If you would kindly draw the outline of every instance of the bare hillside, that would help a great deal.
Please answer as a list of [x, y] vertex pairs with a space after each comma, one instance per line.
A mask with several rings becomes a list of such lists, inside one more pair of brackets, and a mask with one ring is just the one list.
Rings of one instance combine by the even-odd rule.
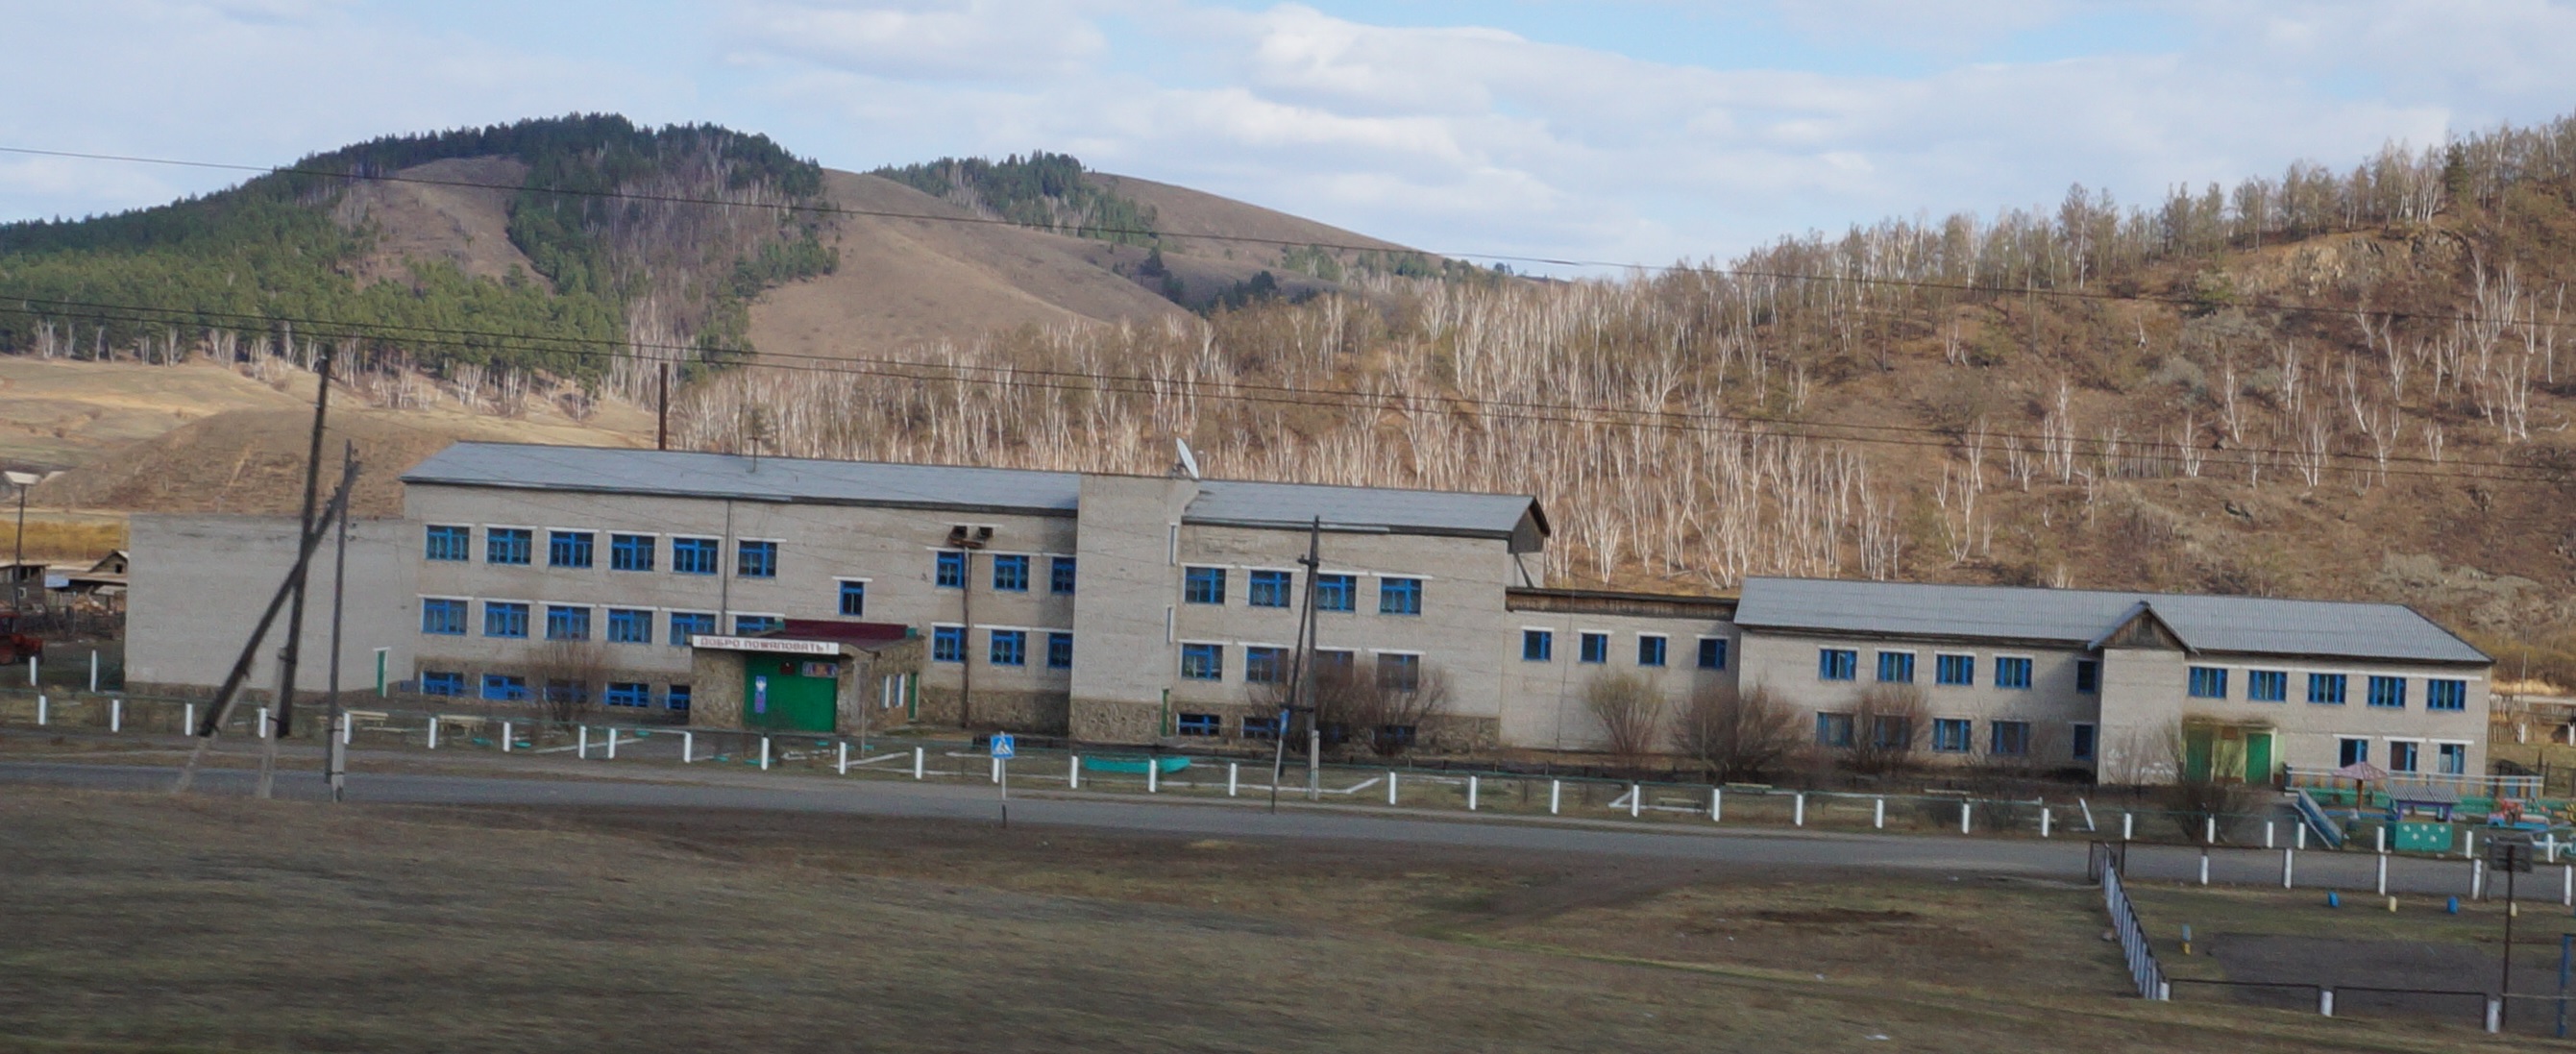
[[362, 181], [352, 185], [334, 210], [335, 220], [374, 235], [369, 251], [355, 269], [361, 284], [407, 276], [411, 261], [445, 260], [470, 276], [502, 280], [516, 268], [523, 278], [546, 282], [531, 261], [508, 237], [509, 203], [528, 173], [528, 165], [511, 157], [446, 158], [397, 171], [399, 178], [445, 182]]
[[1213, 235], [1291, 244], [1353, 246], [1387, 252], [1409, 252], [1408, 247], [1279, 211], [1179, 186], [1133, 177], [1096, 173], [1088, 177], [1110, 192], [1135, 201], [1153, 211], [1156, 230], [1168, 236], [1165, 252], [1228, 259], [1275, 258], [1281, 246], [1232, 241], [1214, 242], [1194, 239]]

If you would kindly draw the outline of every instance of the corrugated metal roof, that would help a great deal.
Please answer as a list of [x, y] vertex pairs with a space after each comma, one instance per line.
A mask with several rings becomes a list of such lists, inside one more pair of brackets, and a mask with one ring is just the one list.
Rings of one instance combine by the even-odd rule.
[[2335, 602], [2250, 597], [1753, 577], [1744, 582], [1735, 622], [1746, 627], [1912, 636], [2059, 641], [2081, 646], [2104, 636], [2143, 603], [2193, 651], [2486, 664], [2490, 658], [2405, 605]]
[[[1081, 476], [1075, 473], [967, 467], [761, 457], [757, 459], [725, 454], [522, 444], [458, 443], [431, 457], [402, 477], [409, 483], [628, 493], [788, 502], [818, 502], [1064, 515], [1078, 510]], [[1328, 526], [1509, 537], [1524, 519], [1539, 516], [1531, 497], [1378, 488], [1206, 480], [1184, 515], [1189, 522], [1301, 526], [1318, 517]]]

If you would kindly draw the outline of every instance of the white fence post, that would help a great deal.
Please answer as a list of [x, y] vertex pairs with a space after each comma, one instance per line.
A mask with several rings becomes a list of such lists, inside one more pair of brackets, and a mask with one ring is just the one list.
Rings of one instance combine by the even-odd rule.
[[1874, 801], [1874, 829], [1883, 829], [1885, 825], [1886, 802], [1882, 796]]
[[1960, 830], [1962, 834], [1971, 834], [1971, 803], [1967, 801], [1962, 801], [1960, 807]]
[[2484, 1023], [2484, 1030], [2489, 1033], [2496, 1033], [2500, 1031], [2502, 1016], [2502, 1001], [2500, 997], [2490, 996], [2486, 1002], [2486, 1011]]
[[1710, 814], [1710, 818], [1713, 823], [1722, 821], [1722, 814], [1723, 788], [1713, 787]]
[[436, 715], [431, 715], [428, 720], [426, 735], [427, 750], [436, 750], [438, 746], [440, 723]]
[[1556, 815], [1560, 812], [1561, 800], [1561, 780], [1551, 780], [1551, 786], [1549, 810], [1551, 815]]
[[2375, 883], [2375, 893], [2382, 896], [2386, 896], [2388, 883], [2388, 857], [2384, 854], [2380, 854], [2375, 857], [2377, 861]]
[[2295, 849], [2282, 849], [2282, 887], [2286, 889], [2293, 887]]
[[577, 725], [577, 759], [587, 760], [588, 742], [588, 730], [586, 725]]
[[840, 740], [837, 745], [837, 774], [846, 776], [848, 770], [849, 760], [849, 743], [845, 740]]
[[618, 731], [614, 726], [609, 726], [605, 730], [607, 736], [606, 749], [606, 760], [614, 761], [616, 757], [619, 736]]
[[269, 707], [262, 707], [257, 709], [257, 737], [263, 739], [269, 738], [271, 733], [270, 712]]
[[41, 727], [49, 724], [49, 698], [45, 695], [39, 692], [36, 702], [36, 724]]
[[2334, 1017], [2334, 991], [2329, 988], [2319, 988], [2319, 1013], [2323, 1016]]
[[1069, 755], [1068, 790], [1078, 790], [1080, 785], [1081, 767], [1081, 758], [1077, 755]]
[[681, 763], [686, 764], [693, 763], [694, 732], [683, 730], [681, 734], [683, 747], [681, 759]]
[[2294, 848], [2300, 850], [2306, 849], [2307, 835], [2308, 826], [2304, 822], [2294, 829]]
[[2388, 853], [2387, 842], [2387, 828], [2384, 824], [2374, 828], [2375, 842], [2375, 851], [2382, 854]]
[[1472, 774], [1468, 779], [1467, 802], [1468, 811], [1477, 811], [1478, 806], [1479, 786], [1478, 778]]
[[913, 777], [918, 781], [925, 779], [925, 749], [917, 746], [914, 751]]
[[1148, 780], [1148, 794], [1158, 793], [1159, 787], [1159, 757], [1150, 755], [1146, 759], [1146, 764]]
[[2472, 859], [2471, 899], [2476, 900], [2485, 900], [2486, 877], [2485, 862], [2481, 859]]
[[99, 671], [99, 655], [94, 646], [89, 656], [88, 691], [93, 694], [98, 693]]
[[1793, 827], [1803, 827], [1805, 808], [1805, 792], [1798, 792], [1793, 795]]
[[1229, 762], [1228, 770], [1227, 794], [1229, 798], [1238, 796], [1239, 790], [1239, 762]]
[[2134, 829], [2134, 813], [2123, 811], [2122, 840], [2128, 841], [2133, 839]]
[[2040, 818], [2040, 836], [2044, 839], [2051, 837], [2053, 814], [2052, 810], [2044, 806]]
[[2562, 893], [2562, 906], [2576, 906], [2576, 865], [2565, 865], [2563, 872]]
[[2475, 841], [2475, 828], [2464, 828], [2462, 832], [2462, 857], [2466, 859], [2474, 859]]
[[[501, 748], [503, 753], [509, 753], [513, 748], [514, 734], [513, 723], [505, 719], [501, 725]], [[344, 736], [348, 729], [344, 726]], [[686, 755], [684, 750], [684, 761]]]
[[771, 768], [772, 754], [772, 746], [771, 737], [764, 735], [760, 739], [760, 752], [759, 767], [761, 771], [767, 771]]
[[195, 706], [192, 702], [183, 704], [183, 718], [181, 730], [182, 735], [194, 735], [195, 722], [194, 717]]
[[2205, 886], [2209, 885], [2210, 865], [2210, 854], [2205, 846], [2199, 855], [2198, 868], [2198, 885]]
[[2216, 819], [2215, 815], [2205, 817], [2204, 828], [2204, 843], [2214, 845], [2216, 840]]
[[110, 732], [121, 732], [122, 720], [122, 699], [110, 699]]
[[1387, 774], [1387, 803], [1391, 806], [1398, 804], [1398, 773], [1390, 769]]
[[1630, 799], [1630, 813], [1633, 819], [1641, 815], [1642, 801], [1642, 784], [1632, 783]]
[[2267, 820], [2264, 825], [2264, 846], [2267, 850], [2275, 848], [2275, 821]]

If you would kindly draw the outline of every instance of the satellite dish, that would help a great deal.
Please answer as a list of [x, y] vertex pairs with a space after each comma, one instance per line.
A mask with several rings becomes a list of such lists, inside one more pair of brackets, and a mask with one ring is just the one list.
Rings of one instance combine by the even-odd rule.
[[1178, 459], [1176, 470], [1191, 479], [1197, 480], [1202, 478], [1201, 469], [1193, 452], [1184, 439], [1176, 438], [1175, 442]]

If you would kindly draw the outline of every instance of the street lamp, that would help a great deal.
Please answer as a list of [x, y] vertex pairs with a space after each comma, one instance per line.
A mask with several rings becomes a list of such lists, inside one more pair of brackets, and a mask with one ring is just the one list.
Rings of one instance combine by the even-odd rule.
[[960, 553], [961, 622], [960, 651], [961, 680], [959, 706], [961, 728], [971, 732], [971, 648], [972, 632], [971, 603], [973, 574], [972, 553], [988, 545], [994, 534], [993, 526], [960, 524], [951, 526], [946, 543], [947, 547]]
[[43, 477], [37, 474], [15, 471], [0, 472], [0, 477], [18, 489], [18, 506], [16, 518], [16, 539], [13, 549], [13, 560], [10, 568], [11, 610], [13, 614], [22, 613], [24, 605], [25, 564], [24, 557], [24, 530], [27, 498], [32, 486], [41, 481]]

